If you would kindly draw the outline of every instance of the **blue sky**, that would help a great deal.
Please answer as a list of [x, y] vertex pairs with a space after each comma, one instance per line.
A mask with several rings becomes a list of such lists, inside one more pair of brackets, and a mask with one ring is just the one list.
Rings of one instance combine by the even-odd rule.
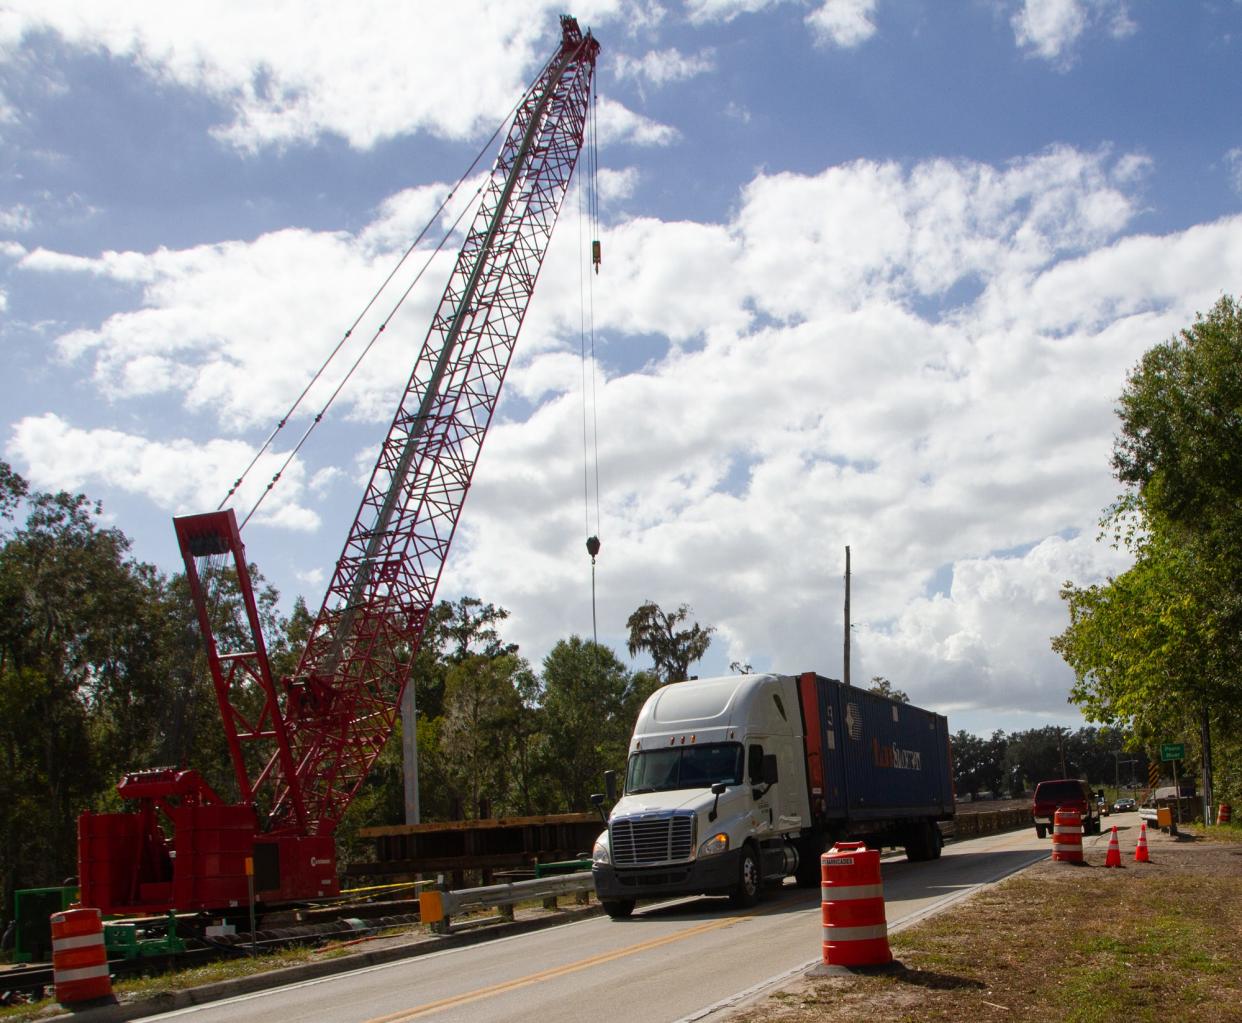
[[[1098, 515], [1117, 490], [1108, 468], [1116, 398], [1139, 355], [1242, 286], [1242, 4], [1235, 0], [960, 0], [698, 0], [688, 3], [593, 0], [572, 10], [603, 44], [597, 79], [603, 268], [586, 275], [580, 192], [567, 198], [440, 591], [472, 594], [510, 609], [509, 636], [535, 664], [560, 637], [591, 632], [588, 528], [604, 538], [597, 573], [599, 636], [624, 656], [624, 619], [643, 600], [688, 605], [718, 632], [701, 673], [723, 672], [734, 659], [764, 670], [841, 672], [844, 546], [853, 549], [853, 679], [882, 675], [971, 732], [1080, 723], [1065, 697], [1072, 678], [1047, 645], [1065, 625], [1059, 585], [1100, 580], [1127, 562], [1096, 539]], [[171, 515], [211, 509], [557, 44], [559, 6], [535, 1], [386, 4], [251, 3], [196, 9], [136, 0], [119, 5], [0, 0], [0, 403], [0, 454], [37, 487], [78, 489], [98, 498], [144, 560], [177, 569]], [[299, 592], [316, 607], [450, 263], [444, 256], [246, 533], [248, 553], [289, 602]], [[597, 363], [585, 373], [579, 356], [583, 322], [594, 323]], [[597, 446], [600, 505], [583, 502]], [[584, 468], [583, 409], [599, 429]]]

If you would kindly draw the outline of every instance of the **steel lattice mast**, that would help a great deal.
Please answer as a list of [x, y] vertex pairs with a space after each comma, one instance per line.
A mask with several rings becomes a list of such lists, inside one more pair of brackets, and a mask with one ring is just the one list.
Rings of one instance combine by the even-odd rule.
[[332, 831], [392, 732], [411, 664], [433, 604], [436, 588], [547, 246], [582, 145], [598, 43], [571, 18], [564, 17], [561, 48], [520, 104], [379, 456], [297, 672], [291, 682], [285, 725], [296, 774], [284, 774], [278, 752], [270, 765], [278, 777], [271, 824], [298, 827], [299, 804], [304, 807], [310, 832]]

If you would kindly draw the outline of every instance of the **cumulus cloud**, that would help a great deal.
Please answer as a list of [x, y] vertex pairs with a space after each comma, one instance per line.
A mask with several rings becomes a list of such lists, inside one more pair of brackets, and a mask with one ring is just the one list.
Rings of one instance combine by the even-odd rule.
[[[244, 442], [216, 439], [200, 443], [188, 439], [154, 440], [108, 428], [85, 429], [74, 426], [54, 413], [21, 418], [14, 426], [6, 451], [9, 458], [23, 465], [23, 473], [36, 488], [77, 490], [107, 487], [146, 498], [157, 506], [179, 514], [216, 506], [228, 490], [237, 471], [251, 460], [255, 451]], [[297, 531], [314, 531], [320, 524], [319, 514], [304, 504], [305, 491], [302, 465], [295, 460], [285, 472], [285, 485], [270, 493], [254, 520]], [[259, 497], [263, 486], [284, 460], [285, 454], [270, 452], [261, 459], [252, 483], [239, 492], [237, 506], [249, 509]]]
[[1225, 155], [1225, 160], [1231, 179], [1234, 190], [1242, 196], [1242, 147], [1236, 147], [1229, 150]]
[[876, 28], [873, 18], [877, 0], [825, 0], [820, 7], [807, 16], [806, 21], [818, 43], [822, 45], [833, 45], [848, 49], [860, 45], [875, 34]]
[[[1144, 156], [1058, 147], [999, 164], [931, 159], [911, 165], [862, 160], [809, 174], [763, 174], [750, 181], [722, 223], [623, 218], [606, 231], [602, 274], [589, 274], [571, 222], [555, 235], [447, 569], [443, 592], [477, 593], [512, 610], [512, 635], [535, 658], [568, 633], [589, 630], [590, 573], [582, 542], [598, 526], [604, 544], [596, 571], [602, 639], [616, 644], [623, 620], [642, 600], [693, 604], [698, 619], [721, 629], [703, 672], [743, 659], [758, 668], [832, 670], [839, 644], [842, 547], [854, 549], [855, 677], [883, 674], [921, 703], [999, 713], [1017, 706], [1056, 710], [1070, 677], [1046, 646], [1062, 626], [1056, 590], [1067, 577], [1086, 582], [1117, 569], [1117, 554], [1094, 543], [1095, 519], [1117, 489], [1108, 471], [1116, 397], [1140, 352], [1171, 335], [1242, 276], [1242, 216], [1159, 237], [1133, 233]], [[400, 229], [433, 209], [434, 190], [394, 195], [358, 233], [287, 231], [215, 246], [84, 258], [38, 250], [22, 255], [16, 273], [99, 276], [135, 287], [140, 307], [59, 337], [59, 350], [113, 399], [161, 394], [215, 427], [222, 468], [253, 449], [242, 430], [269, 420], [303, 381], [292, 367], [314, 365], [389, 263]], [[121, 433], [102, 438], [62, 414], [25, 420], [9, 452], [22, 465], [42, 465], [43, 479], [101, 480], [154, 495], [167, 485], [158, 469], [183, 449]], [[390, 414], [422, 330], [411, 327], [347, 406], [353, 417], [382, 423]], [[310, 465], [289, 509], [290, 525], [337, 476]], [[582, 482], [595, 474], [593, 445], [583, 445], [585, 422], [597, 422], [601, 507], [596, 521]], [[595, 365], [584, 364], [583, 279], [590, 282]], [[408, 318], [422, 326], [437, 295], [428, 296]], [[197, 480], [177, 500], [198, 499]]]
[[704, 50], [695, 55], [683, 55], [676, 47], [660, 51], [650, 51], [640, 57], [633, 57], [622, 53], [614, 60], [614, 72], [619, 79], [631, 78], [658, 88], [668, 84], [687, 80], [712, 71], [716, 65], [712, 50]]
[[[318, 0], [280, 0], [225, 9], [162, 4], [151, 0], [138, 0], [118, 6], [58, 4], [32, 0], [12, 0], [0, 24], [0, 59], [15, 59], [23, 40], [34, 33], [52, 33], [84, 52], [101, 51], [136, 65], [161, 84], [171, 84], [209, 96], [228, 111], [228, 119], [214, 128], [219, 139], [244, 151], [307, 142], [328, 133], [342, 137], [354, 148], [367, 149], [386, 139], [422, 130], [455, 140], [497, 124], [547, 58], [559, 37], [556, 19], [563, 5], [546, 0], [518, 0], [500, 5], [480, 3], [393, 5], [367, 0], [342, 6]], [[619, 3], [602, 0], [581, 5], [578, 14], [585, 24], [621, 16]], [[470, 45], [461, 47], [452, 74], [445, 74], [441, 51], [446, 39], [460, 39], [468, 33]], [[488, 31], [471, 33], [470, 25], [486, 19]]]
[[1110, 37], [1118, 39], [1134, 34], [1138, 27], [1130, 16], [1125, 0], [1022, 0], [1021, 7], [1010, 17], [1016, 43], [1030, 55], [1047, 61], [1063, 69], [1073, 63], [1075, 46], [1090, 26], [1099, 22]]

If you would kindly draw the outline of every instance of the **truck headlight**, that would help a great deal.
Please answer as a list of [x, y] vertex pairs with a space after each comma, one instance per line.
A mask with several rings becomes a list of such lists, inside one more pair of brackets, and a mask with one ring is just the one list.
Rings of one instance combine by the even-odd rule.
[[698, 850], [698, 857], [703, 858], [710, 857], [727, 851], [729, 847], [729, 839], [726, 833], [721, 832], [711, 836], [701, 844]]
[[610, 852], [606, 833], [598, 838], [593, 846], [592, 855], [592, 862], [593, 866], [597, 866], [610, 865]]

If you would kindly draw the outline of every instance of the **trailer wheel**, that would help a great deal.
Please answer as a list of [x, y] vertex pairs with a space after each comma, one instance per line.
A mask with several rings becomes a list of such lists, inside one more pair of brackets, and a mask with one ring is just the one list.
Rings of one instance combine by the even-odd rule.
[[1035, 828], [1036, 834], [1038, 839], [1042, 839], [1046, 837], [1046, 829], [1045, 825], [1036, 823]]
[[625, 919], [630, 917], [635, 907], [635, 899], [618, 899], [616, 900], [602, 900], [601, 904], [607, 914], [614, 920]]
[[913, 862], [923, 862], [937, 858], [939, 854], [940, 833], [938, 827], [933, 823], [927, 822], [910, 826], [906, 836], [905, 848], [907, 859]]
[[751, 907], [758, 903], [762, 890], [761, 872], [758, 858], [753, 845], [748, 844], [743, 849], [738, 870], [738, 882], [730, 896], [731, 904], [737, 907]]
[[796, 885], [800, 888], [820, 887], [821, 883], [821, 853], [828, 847], [825, 843], [822, 848], [820, 842], [813, 836], [803, 840], [799, 847], [799, 861], [795, 876]]

